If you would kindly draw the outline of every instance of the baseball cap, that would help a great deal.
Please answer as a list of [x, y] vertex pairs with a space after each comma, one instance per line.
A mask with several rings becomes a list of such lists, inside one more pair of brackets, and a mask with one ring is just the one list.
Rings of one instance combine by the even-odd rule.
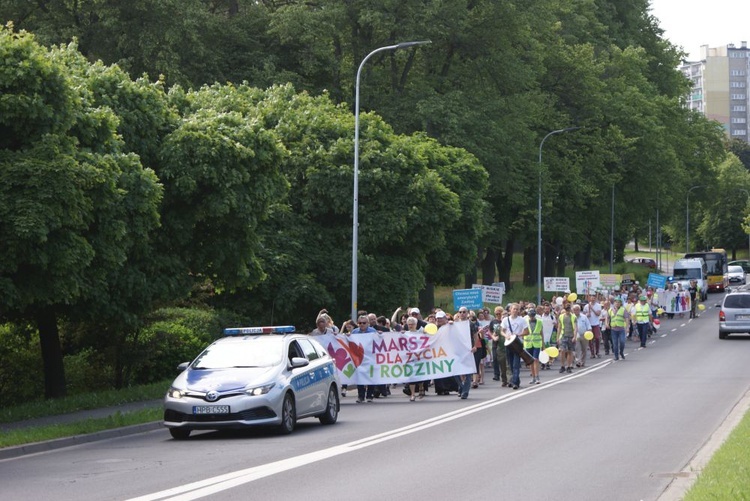
[[440, 310], [442, 311], [438, 311], [435, 315], [436, 318], [446, 318], [447, 316], [447, 315], [444, 311]]
[[415, 314], [413, 313], [419, 314], [421, 313], [419, 309], [420, 308], [414, 307], [409, 310], [409, 314]]
[[647, 297], [643, 295], [642, 294], [639, 298], [639, 300], [643, 300], [643, 301], [647, 300]]

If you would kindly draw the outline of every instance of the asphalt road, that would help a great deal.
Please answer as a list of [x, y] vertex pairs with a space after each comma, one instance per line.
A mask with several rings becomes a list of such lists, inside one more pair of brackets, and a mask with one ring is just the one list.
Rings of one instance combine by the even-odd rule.
[[344, 399], [339, 424], [324, 427], [314, 420], [301, 421], [291, 437], [258, 430], [239, 433], [195, 432], [189, 441], [173, 441], [165, 429], [0, 461], [0, 498], [6, 501], [36, 499], [78, 500], [246, 499], [462, 499], [570, 499], [655, 500], [708, 439], [750, 387], [746, 368], [750, 337], [719, 341], [715, 309], [709, 308], [697, 320], [667, 319], [646, 349], [637, 350], [638, 343], [629, 342], [626, 362], [598, 359], [594, 365], [564, 377], [554, 371], [542, 371], [542, 385], [527, 387], [528, 373], [522, 370], [522, 390], [509, 390], [490, 380], [464, 400], [432, 394], [423, 401], [412, 403], [396, 389], [392, 397], [369, 404], [355, 404], [352, 395]]

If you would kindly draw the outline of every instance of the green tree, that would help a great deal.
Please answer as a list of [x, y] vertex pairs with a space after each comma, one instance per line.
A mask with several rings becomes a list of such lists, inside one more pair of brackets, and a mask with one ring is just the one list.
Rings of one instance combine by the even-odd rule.
[[136, 156], [122, 152], [120, 140], [116, 134], [117, 119], [110, 109], [98, 107], [82, 82], [86, 77], [65, 64], [76, 47], [63, 47], [48, 51], [39, 46], [31, 35], [2, 29], [0, 33], [0, 50], [3, 54], [0, 70], [0, 86], [4, 95], [2, 115], [3, 141], [0, 154], [0, 238], [4, 243], [4, 251], [0, 264], [0, 302], [4, 318], [27, 319], [37, 324], [45, 372], [45, 396], [50, 397], [64, 396], [66, 388], [58, 326], [58, 317], [78, 315], [83, 305], [96, 303], [111, 284], [107, 282], [140, 248], [138, 244], [158, 225], [157, 205], [162, 193], [153, 172], [143, 168]]
[[[731, 153], [725, 161], [718, 165], [715, 174], [716, 183], [706, 186], [707, 193], [715, 195], [705, 197], [701, 205], [703, 216], [697, 230], [698, 235], [706, 247], [724, 248], [729, 250], [732, 259], [736, 259], [736, 250], [747, 246], [747, 234], [744, 224], [748, 217], [748, 212], [750, 205], [750, 174], [738, 158]], [[719, 192], [722, 196], [714, 196]]]

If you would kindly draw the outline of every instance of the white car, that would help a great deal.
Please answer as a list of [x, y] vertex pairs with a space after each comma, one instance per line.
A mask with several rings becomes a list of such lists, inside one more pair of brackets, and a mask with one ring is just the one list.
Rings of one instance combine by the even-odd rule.
[[165, 398], [164, 424], [175, 439], [187, 439], [192, 430], [207, 429], [242, 428], [250, 426], [276, 425], [281, 433], [287, 434], [294, 430], [298, 418], [316, 417], [324, 424], [335, 424], [340, 408], [338, 374], [333, 360], [326, 350], [314, 339], [304, 334], [294, 334], [294, 326], [275, 327], [254, 327], [225, 329], [225, 336], [211, 344], [191, 363], [185, 362], [177, 368], [184, 370], [174, 381]]
[[736, 284], [745, 285], [746, 281], [744, 269], [738, 265], [729, 265], [728, 268], [727, 276], [729, 284]]

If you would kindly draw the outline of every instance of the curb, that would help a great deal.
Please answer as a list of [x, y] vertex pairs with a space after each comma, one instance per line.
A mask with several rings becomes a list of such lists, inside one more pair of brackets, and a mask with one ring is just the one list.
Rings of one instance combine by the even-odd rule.
[[680, 472], [675, 474], [673, 479], [657, 499], [659, 501], [681, 501], [715, 453], [723, 444], [750, 408], [750, 391], [747, 391], [733, 407], [725, 419]]
[[141, 433], [163, 428], [163, 421], [153, 422], [112, 429], [93, 433], [68, 437], [46, 441], [4, 448], [0, 449], [0, 460], [12, 459], [24, 456], [87, 443]]

